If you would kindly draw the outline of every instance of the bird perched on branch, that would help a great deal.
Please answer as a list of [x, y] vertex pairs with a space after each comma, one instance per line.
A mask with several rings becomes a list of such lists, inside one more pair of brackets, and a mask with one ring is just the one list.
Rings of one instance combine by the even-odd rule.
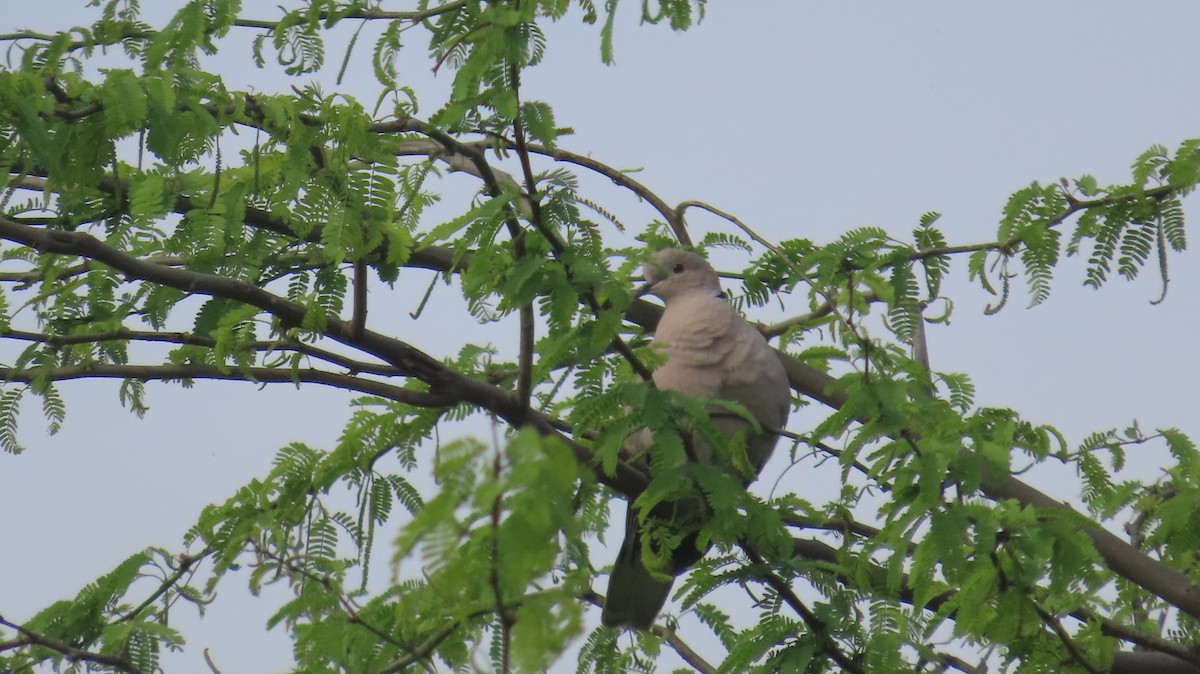
[[[746, 455], [756, 476], [768, 460], [792, 405], [787, 377], [780, 359], [759, 331], [745, 321], [722, 296], [718, 275], [705, 259], [692, 252], [673, 248], [654, 252], [643, 266], [647, 283], [639, 294], [652, 294], [663, 300], [666, 305], [653, 339], [665, 351], [666, 361], [652, 373], [656, 388], [740, 404], [758, 422], [759, 430], [743, 417], [721, 406], [709, 406], [710, 421], [726, 439], [743, 433]], [[656, 575], [645, 567], [638, 513], [631, 503], [627, 510], [625, 538], [610, 576], [602, 618], [604, 626], [648, 629], [669, 596], [673, 580], [707, 552], [697, 547], [694, 533], [670, 553], [666, 568]], [[691, 439], [690, 460], [706, 463], [723, 462], [697, 432]], [[647, 447], [654, 441], [645, 429], [625, 443]], [[662, 509], [657, 506], [652, 514], [657, 517]], [[726, 459], [725, 468], [734, 471]]]

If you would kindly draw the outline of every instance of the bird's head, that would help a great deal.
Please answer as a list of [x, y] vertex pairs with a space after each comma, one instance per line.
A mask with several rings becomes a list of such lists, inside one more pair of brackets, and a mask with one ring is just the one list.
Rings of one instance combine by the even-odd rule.
[[652, 294], [667, 302], [673, 297], [694, 292], [700, 292], [713, 296], [720, 295], [721, 289], [718, 276], [710, 264], [696, 253], [676, 248], [668, 248], [653, 253], [644, 263], [644, 274], [646, 282], [638, 291], [638, 296]]

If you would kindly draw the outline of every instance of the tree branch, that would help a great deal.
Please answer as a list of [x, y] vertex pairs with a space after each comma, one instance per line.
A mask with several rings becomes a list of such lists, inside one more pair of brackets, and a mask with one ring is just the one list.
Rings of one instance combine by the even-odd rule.
[[[1111, 570], [1163, 599], [1194, 617], [1200, 618], [1200, 586], [1194, 585], [1185, 574], [1142, 553], [1098, 524], [1085, 532]], [[782, 352], [777, 352], [784, 365], [793, 389], [839, 410], [849, 399], [843, 388], [835, 389], [833, 377]], [[1013, 499], [1026, 506], [1063, 509], [1076, 512], [1069, 504], [1058, 501], [1011, 476], [996, 478], [982, 462], [980, 466], [983, 477], [981, 489], [985, 495], [994, 500]], [[626, 316], [651, 331], [662, 310], [647, 303], [643, 305], [635, 303]]]
[[[439, 143], [448, 151], [468, 158], [475, 167], [489, 192], [494, 195], [500, 195], [503, 190], [496, 178], [496, 171], [490, 166], [482, 149], [462, 142], [450, 135], [421, 123], [409, 120], [414, 129], [426, 134]], [[529, 211], [524, 214], [544, 237], [559, 260], [568, 279], [574, 280], [572, 270], [562, 259], [565, 246], [555, 233], [544, 226], [539, 217], [534, 217], [537, 206], [534, 191], [530, 191], [522, 202]], [[650, 371], [642, 363], [619, 335], [614, 335], [612, 345], [642, 379], [648, 382], [651, 378]], [[604, 308], [590, 289], [582, 289], [579, 294], [595, 316], [600, 316]], [[533, 190], [536, 186], [532, 184], [529, 189]], [[527, 178], [532, 179], [531, 171]]]
[[[1148, 671], [1159, 673], [1159, 669], [1137, 669], [1148, 661], [1156, 666], [1165, 666], [1164, 673], [1181, 674], [1200, 674], [1200, 655], [1185, 645], [1159, 637], [1119, 623], [1081, 607], [1068, 614], [1080, 623], [1097, 623], [1103, 633], [1149, 651], [1117, 651], [1111, 673], [1129, 674]], [[822, 541], [802, 538], [793, 538], [793, 553], [794, 557], [821, 563], [834, 568], [842, 568], [844, 560], [844, 553]], [[948, 590], [931, 598], [923, 605], [918, 606], [914, 601], [915, 594], [906, 577], [900, 580], [898, 591], [895, 596], [872, 593], [868, 587], [867, 595], [896, 600], [935, 614], [956, 594], [956, 590]], [[868, 560], [863, 560], [871, 566], [867, 577], [885, 578], [888, 572], [885, 568], [875, 566]], [[855, 587], [854, 579], [834, 572], [833, 577], [837, 582]], [[952, 612], [944, 617], [953, 621], [956, 615]]]
[[66, 381], [78, 379], [95, 379], [112, 378], [156, 381], [210, 380], [292, 384], [311, 383], [372, 395], [417, 407], [429, 408], [450, 406], [455, 402], [454, 398], [404, 388], [350, 375], [305, 368], [297, 369], [229, 366], [224, 368], [213, 365], [196, 364], [134, 365], [97, 363], [33, 370], [0, 367], [0, 380], [30, 384], [39, 381]]
[[[602, 470], [588, 448], [562, 435], [560, 424], [548, 416], [521, 404], [512, 393], [462, 374], [405, 342], [368, 330], [356, 335], [348, 322], [329, 315], [322, 334], [331, 339], [374, 356], [396, 367], [400, 375], [417, 378], [430, 385], [429, 395], [476, 405], [492, 412], [514, 427], [531, 426], [543, 434], [554, 436], [571, 448], [582, 463], [592, 467], [601, 482], [629, 496], [637, 496], [646, 486], [646, 477], [632, 467], [619, 462], [611, 476]], [[133, 279], [152, 282], [192, 293], [232, 299], [265, 310], [286, 326], [301, 326], [307, 309], [242, 280], [152, 264], [111, 247], [86, 233], [44, 229], [28, 226], [0, 216], [0, 237], [29, 246], [41, 252], [85, 257], [99, 261]]]
[[[759, 326], [761, 332], [769, 339], [779, 336], [793, 327], [804, 326], [834, 313], [836, 307], [827, 297], [817, 308], [808, 313], [797, 315], [766, 326]], [[874, 291], [866, 290], [856, 295], [857, 299], [871, 304], [883, 301]]]
[[[512, 123], [525, 183], [525, 199], [529, 209], [528, 218], [534, 229], [539, 232], [554, 246], [561, 244], [554, 235], [546, 226], [542, 216], [540, 199], [525, 143], [524, 127], [521, 119], [520, 78], [520, 70], [518, 66], [510, 64], [509, 71], [512, 90], [518, 112], [514, 117]], [[520, 315], [520, 351], [518, 381], [518, 394], [526, 405], [530, 404], [533, 386], [532, 378], [534, 362], [534, 350], [535, 346], [533, 304], [533, 299], [521, 306]], [[556, 254], [562, 252], [555, 247]], [[522, 236], [522, 254], [524, 248]]]
[[[137, 331], [123, 328], [110, 331], [93, 333], [78, 333], [58, 335], [17, 330], [0, 331], [0, 338], [43, 343], [55, 347], [111, 341], [154, 342], [216, 348], [217, 339], [185, 332], [169, 332]], [[262, 352], [281, 351], [292, 351], [347, 369], [350, 374], [373, 374], [383, 376], [393, 376], [401, 374], [396, 368], [382, 364], [355, 360], [337, 353], [300, 342], [285, 340], [272, 341], [257, 341], [246, 344], [249, 349]]]
[[[303, 315], [303, 309], [243, 282], [225, 278], [193, 291], [191, 271], [172, 269], [147, 270], [151, 263], [126, 256], [124, 268], [105, 257], [106, 253], [93, 247], [100, 242], [82, 233], [40, 231], [7, 218], [0, 223], [4, 236], [45, 251], [90, 256], [136, 277], [203, 294], [227, 296], [254, 304], [277, 316], [287, 324], [295, 324]], [[397, 365], [401, 373], [417, 376], [431, 383], [455, 389], [464, 399], [498, 411], [508, 421], [525, 418], [503, 395], [492, 387], [457, 375], [408, 345], [373, 333], [361, 335], [359, 341], [352, 340], [341, 321], [332, 318], [328, 335], [336, 340], [359, 345]], [[1195, 617], [1200, 617], [1200, 589], [1189, 582], [1185, 575], [1143, 554], [1098, 526], [1087, 532], [1110, 568]], [[791, 358], [781, 356], [795, 389], [837, 408], [846, 402], [844, 393], [829, 393], [833, 378]], [[993, 499], [1013, 498], [1023, 504], [1043, 507], [1070, 508], [1010, 477], [1000, 480], [989, 477], [984, 483], [984, 492]], [[1049, 220], [1052, 227], [1081, 210], [1136, 198], [1164, 198], [1175, 191], [1168, 185], [1131, 195], [1118, 195], [1085, 201], [1072, 200], [1066, 209]], [[409, 265], [446, 270], [452, 266], [447, 250], [416, 251]], [[294, 237], [288, 225], [265, 212], [247, 208], [247, 223]], [[966, 247], [915, 251], [911, 259], [968, 251]], [[630, 317], [654, 312], [653, 306], [638, 301], [629, 310]], [[186, 212], [192, 207], [186, 197], [178, 198], [175, 207]], [[638, 478], [632, 477], [626, 488], [637, 491]], [[1003, 248], [1017, 241], [979, 245]], [[319, 241], [319, 232], [315, 231], [308, 237]], [[546, 422], [541, 428], [552, 429], [553, 425]], [[187, 276], [171, 276], [180, 272]]]
[[698, 672], [702, 674], [717, 674], [717, 669], [698, 654], [684, 641], [679, 636], [675, 629], [656, 624], [650, 629], [654, 634], [665, 641], [685, 662]]
[[179, 555], [179, 567], [162, 581], [157, 589], [146, 598], [143, 602], [120, 617], [114, 622], [126, 622], [137, 618], [142, 612], [156, 601], [175, 585], [179, 580], [190, 573], [194, 572], [194, 567], [215, 550], [209, 547], [194, 555]]
[[[45, 230], [0, 218], [0, 237], [11, 239], [47, 252], [89, 256], [128, 275], [203, 294], [226, 296], [250, 302], [286, 320], [297, 320], [304, 310], [245, 282], [152, 264], [113, 250], [86, 233]], [[359, 337], [366, 342], [361, 348], [395, 365], [399, 374], [411, 374], [433, 382], [448, 381], [446, 389], [462, 394], [462, 398], [424, 394], [366, 380], [312, 370], [305, 373], [312, 381], [361, 391], [424, 406], [447, 404], [448, 399], [459, 399], [510, 415], [515, 414], [504, 392], [454, 373], [406, 344], [368, 331]], [[1088, 532], [1114, 571], [1149, 589], [1176, 606], [1175, 597], [1190, 597], [1196, 592], [1186, 582], [1172, 584], [1172, 576], [1183, 575], [1144, 555], [1099, 527]], [[169, 369], [165, 366], [79, 366], [40, 373], [56, 379], [109, 376], [155, 379], [202, 378], [243, 379], [248, 374], [262, 381], [294, 381], [288, 371], [264, 368], [242, 372], [234, 368], [224, 374], [214, 366]], [[844, 394], [825, 394], [834, 380], [829, 376], [780, 353], [794, 386], [800, 390], [819, 392], [815, 397], [836, 407], [844, 403]], [[1068, 508], [1013, 478], [996, 485], [986, 481], [984, 491], [994, 498], [1014, 498], [1023, 503], [1046, 507]], [[628, 466], [618, 465], [618, 476], [600, 479], [630, 497], [639, 493], [646, 479]], [[630, 318], [651, 330], [662, 309], [644, 301], [630, 308]], [[1126, 628], [1111, 623], [1103, 626], [1107, 633], [1151, 647], [1170, 647], [1144, 635], [1139, 638]], [[355, 346], [338, 320], [331, 317], [329, 325], [331, 336]], [[537, 425], [542, 431], [558, 434], [552, 421], [542, 418]], [[567, 440], [585, 458], [591, 459], [586, 449]], [[439, 267], [449, 264], [446, 257], [431, 259]], [[19, 374], [14, 380], [29, 381], [28, 374]], [[10, 370], [0, 372], [9, 376], [16, 374]]]
[[680, 203], [676, 208], [681, 217], [688, 208], [700, 208], [728, 221], [736, 226], [758, 243], [784, 260], [791, 259], [781, 250], [768, 240], [759, 235], [736, 216], [714, 207], [704, 202], [693, 200], [689, 200]]
[[[8, 627], [18, 632], [28, 645], [42, 646], [63, 655], [69, 662], [88, 662], [121, 670], [130, 674], [141, 674], [140, 670], [125, 658], [89, 651], [75, 647], [67, 643], [58, 641], [29, 630], [21, 625], [7, 620], [0, 616], [0, 625]], [[20, 646], [19, 640], [4, 644]]]
[[[1075, 214], [1087, 210], [1148, 197], [1159, 201], [1181, 191], [1178, 187], [1170, 185], [1161, 185], [1135, 193], [1110, 195], [1084, 200], [1077, 199], [1068, 195], [1068, 207], [1046, 220], [1046, 227], [1056, 227]], [[987, 250], [993, 250], [1009, 256], [1021, 242], [1020, 237], [1014, 236], [1006, 240], [984, 243], [952, 246], [936, 247], [917, 250], [902, 259], [910, 261], [918, 261], [933, 257], [977, 252]]]
[[528, 147], [530, 152], [552, 158], [556, 161], [577, 165], [609, 178], [614, 183], [629, 190], [649, 204], [662, 216], [680, 243], [690, 247], [693, 243], [687, 229], [682, 210], [671, 208], [662, 198], [639, 182], [630, 177], [627, 172], [619, 170], [586, 156], [558, 148], [549, 148], [531, 143]]
[[[437, 16], [457, 10], [469, 4], [470, 0], [454, 0], [454, 1], [420, 10], [412, 11], [388, 11], [368, 8], [337, 15], [338, 20], [349, 19], [403, 21], [418, 23]], [[280, 22], [246, 19], [240, 18], [234, 21], [234, 25], [241, 27], [268, 29], [275, 29]], [[315, 18], [321, 21], [327, 21], [333, 16], [325, 12], [319, 12]]]
[[[195, 278], [202, 276], [185, 270], [157, 267], [113, 250], [85, 233], [40, 230], [0, 217], [0, 237], [9, 238], [42, 250], [92, 257], [136, 277], [203, 294], [219, 294], [258, 306], [293, 324], [299, 324], [304, 312], [302, 308], [242, 281], [217, 277]], [[525, 420], [510, 395], [486, 384], [459, 375], [407, 344], [368, 331], [361, 336], [361, 348], [395, 365], [404, 373], [421, 378], [432, 385], [453, 388], [452, 395], [494, 411], [507, 421]], [[1195, 617], [1200, 618], [1200, 588], [1190, 582], [1186, 575], [1146, 555], [1098, 525], [1086, 532], [1112, 570]], [[780, 357], [794, 389], [834, 408], [840, 408], [849, 399], [843, 389], [835, 390], [833, 377], [780, 352]], [[999, 481], [982, 466], [985, 477], [982, 488], [986, 495], [997, 500], [1012, 498], [1023, 504], [1072, 510], [1068, 504], [1061, 503], [1011, 476]], [[626, 316], [651, 332], [661, 314], [661, 307], [639, 300], [632, 304]], [[328, 334], [335, 339], [354, 345], [342, 321], [330, 317]], [[617, 489], [628, 495], [640, 492], [645, 480], [631, 475], [619, 481], [626, 487]], [[553, 426], [544, 417], [537, 425], [544, 430], [552, 430]], [[437, 258], [426, 258], [427, 262], [438, 263]]]
[[1090, 674], [1102, 674], [1100, 669], [1075, 647], [1070, 635], [1063, 627], [1057, 618], [1045, 611], [1034, 602], [1034, 609], [1044, 624], [1051, 629], [1071, 657], [1075, 661]]
[[[437, 16], [457, 10], [469, 4], [470, 0], [455, 0], [444, 4], [417, 11], [388, 11], [368, 8], [345, 14], [338, 15], [339, 20], [348, 19], [402, 21], [418, 23]], [[105, 32], [103, 40], [75, 40], [64, 46], [67, 53], [88, 47], [103, 47], [118, 44], [127, 40], [150, 40], [160, 32], [135, 28], [135, 24], [126, 24]], [[22, 30], [14, 32], [0, 34], [0, 41], [16, 41], [27, 39], [49, 42], [55, 40], [59, 35], [36, 32], [31, 30]], [[280, 22], [242, 18], [237, 18], [231, 24], [237, 27], [272, 30], [279, 26]], [[323, 22], [328, 21], [333, 16], [326, 12], [319, 12], [315, 18]], [[206, 26], [206, 34], [211, 35], [213, 31], [212, 26]]]
[[751, 561], [762, 569], [756, 576], [774, 590], [786, 604], [798, 614], [812, 633], [824, 635], [826, 643], [820, 647], [843, 671], [853, 674], [862, 674], [863, 670], [859, 662], [842, 652], [831, 636], [827, 634], [827, 627], [824, 621], [811, 611], [795, 593], [786, 580], [771, 570], [763, 559], [748, 541], [738, 543]]
[[[1187, 575], [1143, 553], [1098, 524], [1085, 531], [1106, 563], [1113, 572], [1131, 581], [1195, 618], [1200, 618], [1200, 586], [1193, 584]], [[983, 479], [981, 489], [988, 497], [998, 501], [1012, 499], [1024, 505], [1045, 508], [1053, 508], [1076, 512], [1068, 503], [1058, 501], [1013, 477], [996, 478], [982, 461], [980, 466]]]

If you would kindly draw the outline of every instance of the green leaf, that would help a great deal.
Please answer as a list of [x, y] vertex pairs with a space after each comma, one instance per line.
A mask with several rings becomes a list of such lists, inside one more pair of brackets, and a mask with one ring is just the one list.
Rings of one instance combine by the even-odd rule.
[[19, 454], [25, 450], [17, 440], [17, 427], [21, 400], [26, 389], [22, 387], [6, 387], [0, 395], [0, 449], [12, 454]]
[[430, 230], [418, 243], [418, 248], [424, 248], [441, 241], [445, 240], [469, 225], [478, 221], [493, 221], [502, 211], [505, 206], [512, 201], [512, 195], [506, 192], [504, 195], [487, 199], [467, 212]]
[[526, 101], [521, 104], [521, 117], [523, 125], [531, 137], [549, 148], [554, 148], [558, 134], [553, 112], [548, 104], [538, 101]]
[[141, 128], [147, 119], [149, 109], [146, 94], [137, 76], [131, 70], [110, 70], [99, 90], [100, 101], [103, 105], [104, 124], [106, 132], [114, 137], [121, 137]]

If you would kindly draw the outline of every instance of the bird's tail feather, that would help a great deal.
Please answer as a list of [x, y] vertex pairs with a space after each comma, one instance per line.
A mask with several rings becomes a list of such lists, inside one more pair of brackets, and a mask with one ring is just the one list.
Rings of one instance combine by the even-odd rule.
[[607, 592], [601, 618], [602, 624], [608, 627], [627, 627], [635, 629], [649, 629], [668, 598], [673, 584], [673, 578], [663, 579], [652, 574], [643, 563], [637, 517], [631, 508], [627, 513], [627, 530], [621, 549], [610, 574]]

